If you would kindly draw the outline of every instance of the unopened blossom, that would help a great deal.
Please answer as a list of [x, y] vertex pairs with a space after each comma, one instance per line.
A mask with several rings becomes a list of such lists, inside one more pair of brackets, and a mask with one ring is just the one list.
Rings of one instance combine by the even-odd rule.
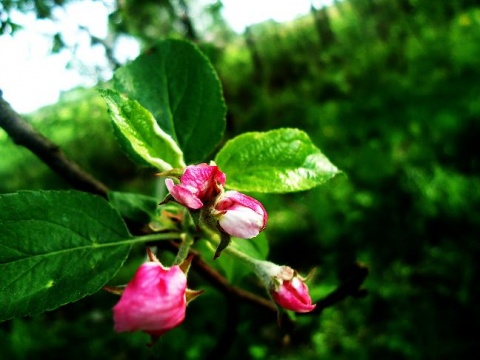
[[143, 331], [155, 337], [159, 336], [180, 324], [185, 319], [187, 281], [184, 273], [179, 266], [165, 267], [158, 261], [149, 261], [140, 266], [131, 282], [127, 285], [118, 302], [113, 309], [114, 315], [115, 331], [120, 332]]
[[205, 204], [214, 200], [221, 192], [225, 183], [226, 177], [224, 173], [220, 171], [218, 167], [214, 165], [210, 165], [204, 163], [200, 164], [187, 166], [183, 174], [180, 178], [180, 183], [176, 185], [170, 177], [165, 180], [166, 187], [174, 199], [179, 203], [191, 209], [196, 210], [202, 208]]
[[220, 195], [214, 206], [214, 213], [218, 220], [219, 226], [223, 231], [232, 236], [248, 239], [255, 237], [265, 228], [267, 220], [267, 213], [260, 202], [253, 198], [236, 191], [227, 191]]
[[201, 210], [193, 217], [198, 220], [197, 227], [203, 226], [215, 231], [220, 230], [221, 241], [216, 253], [215, 258], [219, 256], [220, 252], [230, 243], [230, 236], [248, 239], [255, 237], [265, 228], [267, 220], [267, 213], [262, 204], [253, 198], [236, 191], [224, 191], [226, 176], [213, 162], [211, 165], [203, 164], [188, 166], [180, 178], [180, 183], [176, 184], [169, 178], [165, 179], [166, 186], [174, 200], [192, 210]]
[[317, 306], [312, 303], [307, 286], [302, 278], [292, 269], [286, 266], [282, 266], [272, 279], [272, 284], [270, 291], [272, 297], [278, 305], [286, 309], [301, 313], [310, 312]]

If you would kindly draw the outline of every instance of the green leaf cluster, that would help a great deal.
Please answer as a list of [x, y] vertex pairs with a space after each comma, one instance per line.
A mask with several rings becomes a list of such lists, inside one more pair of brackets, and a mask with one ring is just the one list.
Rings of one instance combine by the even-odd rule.
[[185, 164], [204, 161], [217, 145], [222, 137], [225, 127], [225, 115], [226, 109], [219, 80], [207, 58], [191, 43], [178, 40], [164, 40], [129, 64], [116, 71], [114, 78], [114, 86], [117, 91], [109, 90], [100, 90], [108, 105], [116, 135], [124, 149], [135, 159], [139, 158], [160, 170], [166, 170], [177, 167], [184, 167]]
[[[219, 81], [208, 60], [190, 43], [177, 40], [167, 40], [159, 43], [156, 47], [141, 55], [134, 61], [116, 71], [114, 78], [114, 86], [119, 92], [108, 89], [99, 90], [107, 103], [117, 139], [131, 157], [162, 170], [184, 167], [194, 162], [205, 161], [223, 135], [225, 124], [225, 109]], [[306, 190], [322, 184], [339, 172], [312, 142], [306, 133], [300, 130], [283, 128], [263, 133], [253, 133], [243, 134], [227, 142], [214, 159], [229, 178], [228, 187], [242, 191], [285, 193]]]

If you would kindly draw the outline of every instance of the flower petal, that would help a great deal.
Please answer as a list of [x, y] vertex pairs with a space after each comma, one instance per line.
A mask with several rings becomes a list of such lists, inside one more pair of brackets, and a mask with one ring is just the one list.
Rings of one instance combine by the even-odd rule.
[[167, 179], [165, 181], [166, 185], [170, 193], [175, 199], [179, 203], [193, 209], [199, 209], [207, 203], [212, 202], [221, 192], [226, 179], [225, 174], [219, 170], [217, 166], [203, 163], [204, 164], [193, 165], [187, 166], [183, 174], [180, 178], [180, 184], [174, 184], [172, 179]]
[[170, 193], [176, 201], [192, 209], [199, 209], [203, 206], [203, 202], [190, 190], [186, 188], [181, 185], [175, 185], [172, 179], [167, 178], [165, 181], [166, 186]]
[[137, 271], [132, 281], [128, 284], [119, 301], [113, 309], [114, 313], [115, 330], [118, 332], [133, 331], [140, 330], [152, 335], [158, 336], [177, 326], [184, 320], [186, 308], [186, 276], [178, 266], [174, 266], [170, 268], [164, 268], [160, 263], [154, 262], [148, 262], [141, 265]]
[[312, 311], [316, 306], [316, 305], [312, 303], [308, 290], [307, 286], [299, 277], [295, 276], [289, 281], [285, 281], [281, 284], [277, 290], [273, 289], [271, 292], [272, 297], [277, 303], [277, 304], [286, 309], [292, 310], [296, 312], [303, 313]]
[[247, 207], [236, 206], [229, 209], [219, 220], [219, 224], [222, 229], [229, 234], [236, 237], [247, 239], [257, 236], [263, 227], [263, 217]]
[[233, 236], [249, 239], [256, 236], [265, 228], [267, 220], [267, 213], [261, 203], [255, 199], [236, 191], [228, 191], [220, 196], [215, 205], [215, 209], [219, 218], [219, 225], [225, 232]]

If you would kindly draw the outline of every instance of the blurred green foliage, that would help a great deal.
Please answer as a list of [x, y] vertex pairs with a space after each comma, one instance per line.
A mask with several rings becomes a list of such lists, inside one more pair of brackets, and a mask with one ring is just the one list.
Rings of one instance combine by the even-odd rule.
[[[220, 295], [213, 288], [189, 306], [186, 323], [166, 335], [152, 351], [144, 347], [147, 338], [141, 334], [113, 334], [109, 309], [116, 300], [104, 293], [32, 319], [17, 319], [0, 325], [0, 345], [7, 358], [29, 358], [49, 351], [67, 353], [70, 358], [128, 358], [133, 357], [207, 358], [214, 347], [234, 341], [226, 357], [234, 359], [471, 359], [479, 355], [476, 344], [480, 321], [480, 271], [476, 265], [480, 256], [480, 156], [476, 146], [480, 133], [480, 6], [477, 1], [379, 0], [352, 0], [338, 2], [336, 7], [316, 11], [290, 24], [277, 24], [269, 22], [252, 27], [244, 35], [224, 45], [203, 44], [221, 77], [228, 108], [228, 136], [286, 126], [303, 128], [328, 157], [346, 174], [313, 191], [284, 195], [259, 195], [271, 216], [266, 235], [271, 242], [269, 259], [297, 268], [304, 275], [315, 265], [318, 273], [310, 286], [314, 300], [326, 295], [347, 275], [352, 262], [359, 261], [369, 266], [370, 274], [365, 285], [369, 292], [364, 299], [348, 299], [324, 311], [319, 317], [297, 316], [297, 326], [288, 334], [276, 327], [274, 317]], [[97, 94], [80, 91], [78, 97], [30, 115], [32, 123], [82, 165], [113, 188], [153, 194], [154, 186], [149, 171], [135, 168], [118, 150], [107, 124], [105, 108]], [[37, 188], [66, 187], [31, 155], [13, 145], [1, 131], [0, 192]], [[191, 277], [191, 288], [209, 287], [194, 272]], [[247, 276], [241, 284], [258, 292], [254, 279]], [[127, 280], [134, 270], [126, 267], [119, 277]]]

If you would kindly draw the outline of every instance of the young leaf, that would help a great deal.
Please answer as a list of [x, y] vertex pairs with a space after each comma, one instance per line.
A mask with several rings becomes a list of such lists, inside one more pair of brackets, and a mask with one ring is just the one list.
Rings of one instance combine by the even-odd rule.
[[115, 275], [127, 257], [131, 246], [122, 241], [131, 237], [117, 211], [101, 198], [81, 192], [39, 191], [0, 195], [0, 288], [0, 321], [15, 317], [30, 315], [54, 309], [64, 304], [78, 300], [97, 291]]
[[189, 164], [206, 160], [221, 138], [225, 129], [225, 117], [226, 111], [220, 82], [208, 59], [191, 43], [179, 40], [165, 40], [129, 64], [118, 69], [115, 73], [114, 80], [115, 88], [121, 92], [138, 101], [151, 112], [161, 128], [175, 139], [185, 154], [185, 161]]
[[258, 132], [245, 133], [227, 142], [217, 155], [215, 161], [222, 171], [227, 174], [227, 186], [240, 191], [247, 191], [273, 193], [285, 193], [306, 190], [322, 184], [340, 172], [322, 153], [312, 142], [306, 133], [297, 129], [283, 128], [262, 133]]
[[177, 167], [184, 167], [183, 154], [175, 141], [166, 133], [161, 129], [149, 111], [140, 105], [137, 101], [129, 99], [110, 89], [99, 89], [100, 93], [107, 103], [109, 111], [117, 138], [126, 152], [135, 159], [141, 158], [144, 162], [157, 168], [162, 171]]

